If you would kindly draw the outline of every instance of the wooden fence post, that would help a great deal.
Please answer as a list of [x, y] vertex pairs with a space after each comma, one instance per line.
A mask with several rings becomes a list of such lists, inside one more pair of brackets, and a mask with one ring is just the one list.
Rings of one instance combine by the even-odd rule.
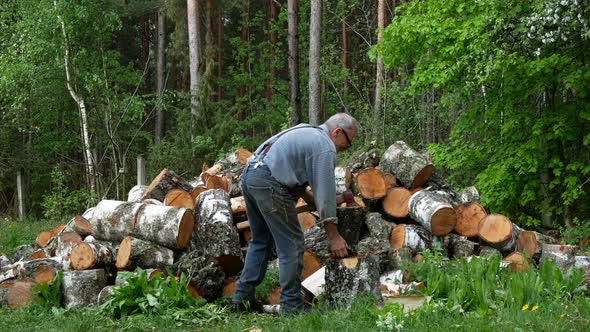
[[22, 176], [22, 172], [20, 168], [17, 172], [17, 186], [18, 206], [19, 218], [22, 220], [25, 216], [24, 200], [23, 185]]
[[137, 160], [137, 185], [145, 185], [145, 162], [142, 155], [138, 155]]

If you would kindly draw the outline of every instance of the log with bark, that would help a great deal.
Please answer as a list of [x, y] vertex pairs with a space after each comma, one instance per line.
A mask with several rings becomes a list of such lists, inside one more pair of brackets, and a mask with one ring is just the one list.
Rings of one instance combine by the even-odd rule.
[[382, 305], [383, 301], [381, 294], [379, 278], [379, 264], [377, 258], [373, 256], [367, 256], [365, 257], [353, 257], [335, 260], [329, 260], [326, 265], [325, 276], [325, 293], [328, 303], [336, 307], [349, 309], [359, 294], [368, 294], [372, 295], [378, 305]]
[[363, 169], [371, 167], [375, 167], [379, 165], [380, 157], [377, 149], [376, 148], [376, 143], [377, 142], [373, 141], [366, 145], [359, 151], [354, 155], [349, 158], [345, 166], [348, 169], [352, 172], [357, 172]]
[[231, 210], [232, 212], [233, 222], [236, 223], [247, 220], [246, 207], [246, 205], [245, 200], [243, 196], [237, 196], [239, 197], [234, 197], [230, 199]]
[[194, 209], [194, 200], [190, 193], [182, 189], [178, 188], [174, 188], [169, 191], [166, 195], [164, 201], [164, 205], [174, 207], [190, 209]]
[[572, 245], [552, 244], [542, 244], [542, 253], [540, 259], [540, 264], [547, 260], [553, 261], [560, 270], [565, 275], [570, 268], [575, 264], [575, 258], [576, 246]]
[[500, 214], [490, 214], [483, 218], [478, 225], [478, 236], [483, 242], [483, 244], [497, 249], [504, 255], [506, 255], [516, 251], [516, 245], [519, 233], [523, 230], [515, 224], [514, 224], [506, 217]]
[[128, 196], [127, 201], [130, 202], [141, 202], [144, 195], [148, 189], [148, 186], [144, 185], [137, 185], [133, 187], [132, 187], [128, 193]]
[[229, 195], [225, 192], [221, 190], [209, 190], [200, 194], [195, 204], [195, 217], [196, 225], [194, 232], [193, 240], [191, 244], [191, 250], [199, 249], [207, 258], [215, 258], [222, 267], [225, 274], [229, 276], [234, 275], [242, 269], [243, 265], [239, 239], [237, 230], [233, 225], [231, 205]]
[[463, 204], [471, 202], [478, 203], [480, 202], [480, 196], [478, 191], [475, 186], [471, 186], [467, 188], [466, 188], [461, 192], [458, 195], [456, 199], [457, 205]]
[[208, 300], [213, 300], [218, 298], [222, 293], [225, 282], [225, 275], [222, 269], [214, 259], [209, 259], [200, 252], [196, 250], [182, 255], [177, 262], [173, 265], [172, 269], [174, 273], [179, 275], [183, 273], [187, 276], [190, 285], [194, 287], [199, 295]]
[[[577, 268], [582, 269], [584, 272], [584, 279], [583, 284], [587, 286], [588, 287], [590, 287], [590, 256], [575, 256], [574, 261], [574, 267]], [[590, 290], [590, 289], [587, 289], [587, 294]]]
[[23, 280], [18, 280], [11, 282], [7, 282], [0, 285], [0, 306], [8, 306], [13, 309], [23, 308], [30, 304], [35, 302], [36, 298], [33, 295], [33, 288], [36, 284], [36, 282], [29, 279]]
[[91, 269], [93, 270], [73, 271], [67, 271], [63, 273], [62, 282], [62, 301], [65, 309], [87, 307], [96, 305], [99, 293], [107, 285], [107, 276], [104, 269]]
[[141, 198], [141, 200], [152, 198], [156, 199], [160, 201], [164, 201], [167, 193], [172, 189], [179, 188], [189, 193], [191, 193], [193, 189], [193, 186], [179, 176], [173, 171], [165, 168], [160, 173], [157, 177], [153, 179], [153, 180], [144, 193]]
[[381, 158], [379, 166], [382, 170], [392, 173], [403, 186], [409, 189], [420, 187], [426, 183], [434, 171], [434, 165], [422, 155], [414, 150], [402, 141], [397, 141], [387, 149]]
[[116, 260], [116, 267], [120, 270], [135, 270], [138, 266], [144, 269], [153, 268], [164, 268], [173, 264], [174, 262], [174, 252], [170, 249], [151, 242], [142, 240], [131, 236], [127, 236], [122, 240], [117, 253]]
[[109, 298], [110, 296], [114, 294], [114, 288], [117, 286], [113, 285], [107, 285], [100, 291], [97, 297], [97, 302], [96, 304], [100, 306], [101, 305], [105, 303]]
[[478, 232], [478, 227], [479, 223], [487, 214], [485, 210], [479, 203], [475, 202], [467, 202], [462, 204], [455, 207], [457, 217], [457, 221], [454, 230], [458, 234], [468, 237], [472, 237], [477, 236]]
[[316, 225], [316, 226], [311, 227], [304, 232], [304, 248], [308, 250], [319, 258], [324, 266], [326, 262], [330, 255], [329, 244], [327, 234], [323, 228]]
[[24, 245], [17, 246], [9, 256], [11, 262], [14, 262], [25, 259], [32, 255], [35, 250], [32, 246], [27, 244], [22, 244]]
[[13, 264], [12, 268], [16, 277], [20, 279], [29, 279], [33, 280], [37, 283], [47, 282], [48, 283], [52, 283], [58, 272], [68, 270], [68, 268], [64, 268], [64, 262], [58, 258], [45, 258], [41, 259], [37, 259], [26, 261], [21, 261]]
[[404, 248], [409, 248], [415, 254], [423, 251], [423, 250], [432, 248], [432, 236], [424, 227], [417, 225], [403, 224], [399, 224], [394, 227], [389, 239], [389, 243], [393, 249]]
[[93, 269], [111, 266], [114, 263], [115, 251], [112, 246], [105, 242], [94, 241], [90, 243], [86, 242], [82, 242], [76, 245], [72, 250], [70, 254], [70, 260], [72, 268], [76, 270], [82, 270]]
[[146, 205], [142, 203], [129, 202], [110, 200], [101, 200], [95, 208], [92, 218], [90, 219], [92, 234], [96, 239], [111, 241], [121, 241], [126, 236], [132, 233], [134, 228], [137, 216]]
[[92, 226], [88, 219], [81, 215], [77, 215], [72, 218], [68, 223], [62, 232], [75, 232], [83, 238], [92, 233]]
[[401, 260], [395, 249], [391, 248], [388, 239], [384, 239], [380, 240], [370, 236], [368, 236], [360, 240], [357, 246], [357, 254], [362, 257], [369, 256], [373, 256], [377, 258], [379, 267], [379, 273], [400, 269], [401, 265]]
[[446, 235], [452, 231], [456, 224], [457, 218], [455, 210], [445, 196], [439, 192], [435, 191], [421, 190], [412, 195], [408, 201], [409, 211], [409, 215], [433, 235], [438, 236], [442, 236]]
[[389, 238], [395, 224], [384, 220], [380, 214], [376, 212], [370, 213], [366, 215], [365, 223], [368, 232], [368, 236], [372, 237], [380, 241], [387, 243], [389, 242]]
[[336, 192], [337, 195], [341, 194], [347, 191], [351, 188], [352, 182], [352, 174], [349, 168], [345, 167], [336, 167], [334, 171], [335, 174]]
[[524, 255], [532, 258], [534, 262], [538, 262], [540, 258], [542, 251], [542, 244], [557, 244], [557, 241], [552, 237], [533, 231], [521, 231], [518, 236], [517, 243], [516, 247], [518, 252], [523, 253]]
[[401, 187], [393, 187], [387, 191], [387, 193], [382, 202], [383, 212], [388, 216], [395, 218], [404, 218], [408, 216], [409, 212], [408, 202], [412, 194], [408, 189]]
[[355, 206], [351, 207], [337, 207], [337, 214], [338, 222], [337, 227], [338, 231], [347, 243], [350, 248], [354, 249], [359, 240], [362, 226], [363, 226], [368, 210], [366, 207]]

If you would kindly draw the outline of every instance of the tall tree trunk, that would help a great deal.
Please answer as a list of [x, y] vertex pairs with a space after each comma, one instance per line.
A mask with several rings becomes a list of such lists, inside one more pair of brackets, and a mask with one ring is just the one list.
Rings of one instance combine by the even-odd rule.
[[165, 8], [161, 7], [158, 11], [157, 16], [157, 50], [156, 87], [158, 97], [157, 106], [158, 104], [155, 128], [155, 143], [159, 142], [163, 137], [164, 133], [164, 117], [162, 97], [165, 87], [165, 38], [166, 34], [165, 15]]
[[[378, 122], [381, 109], [382, 101], [382, 91], [384, 83], [384, 66], [382, 58], [378, 54], [376, 61], [376, 78], [375, 91], [374, 110], [374, 114], [375, 124], [373, 132], [373, 138], [376, 139], [377, 134], [376, 125]], [[383, 36], [383, 31], [385, 27], [385, 22], [386, 4], [385, 0], [379, 0], [377, 9], [378, 13], [378, 28], [377, 43], [381, 40]]]
[[[343, 86], [343, 90], [342, 95], [344, 96], [348, 95], [349, 81], [348, 83], [347, 73], [349, 66], [348, 42], [348, 35], [346, 27], [346, 15], [344, 15], [341, 20], [342, 38], [342, 72], [344, 73]], [[342, 101], [342, 111], [346, 113], [346, 105]]]
[[222, 6], [219, 6], [219, 10], [217, 22], [217, 73], [218, 85], [217, 100], [218, 102], [222, 100], [223, 93], [222, 88], [221, 82], [222, 78], [223, 52], [223, 10]]
[[288, 0], [288, 42], [289, 56], [288, 60], [289, 74], [289, 85], [290, 109], [291, 107], [290, 116], [290, 125], [293, 126], [301, 122], [301, 110], [299, 88], [299, 66], [298, 43], [298, 0]]
[[268, 0], [268, 21], [267, 30], [270, 30], [269, 35], [269, 49], [268, 66], [268, 70], [269, 76], [266, 83], [265, 92], [265, 97], [268, 103], [272, 98], [273, 94], [273, 90], [272, 86], [276, 76], [276, 70], [274, 66], [275, 54], [275, 48], [278, 40], [276, 31], [274, 26], [277, 15], [277, 10], [276, 5], [273, 0]]
[[[149, 35], [150, 25], [150, 19], [149, 14], [145, 14], [140, 17], [141, 41], [141, 54], [142, 58], [141, 59], [142, 71], [147, 73], [148, 69], [149, 62], [150, 46], [150, 39]], [[148, 91], [150, 84], [149, 79], [150, 75], [145, 75], [146, 79], [145, 86]]]
[[323, 0], [311, 0], [310, 34], [309, 59], [309, 123], [313, 125], [320, 125], [320, 120], [319, 116], [321, 104], [321, 89], [320, 80], [321, 34], [322, 8]]
[[[70, 67], [70, 60], [69, 45], [64, 20], [58, 13], [57, 15], [58, 20], [60, 23], [62, 32], [64, 39], [65, 51], [64, 60], [66, 75], [66, 82], [67, 88], [72, 98], [77, 104], [79, 109], [83, 142], [84, 147], [83, 148], [85, 158], [86, 168], [89, 180], [90, 191], [96, 194], [96, 188], [95, 159], [94, 159], [91, 151], [86, 108], [84, 100], [80, 95], [78, 95], [72, 86], [71, 82]], [[56, 12], [58, 11], [56, 0], [53, 1]]]
[[213, 64], [213, 59], [214, 45], [213, 36], [212, 13], [212, 0], [207, 0], [206, 3], [205, 22], [206, 20], [205, 27], [206, 27], [205, 34], [205, 73], [210, 74], [212, 70], [211, 67]]
[[199, 0], [187, 0], [188, 33], [189, 37], [190, 86], [191, 98], [191, 113], [195, 116], [199, 116], [198, 94], [201, 81], [201, 77], [199, 69], [200, 65], [200, 53], [201, 49], [200, 30], [199, 7]]
[[[242, 48], [248, 48], [248, 36], [249, 4], [249, 0], [243, 0], [242, 25], [241, 34]], [[242, 64], [241, 62], [242, 69], [242, 73], [248, 72], [248, 55], [242, 56]], [[249, 106], [245, 106], [243, 102], [242, 109], [240, 116], [240, 119], [245, 120], [248, 116], [248, 110]], [[247, 82], [242, 82], [239, 92], [239, 96], [242, 97], [246, 96], [247, 88]]]

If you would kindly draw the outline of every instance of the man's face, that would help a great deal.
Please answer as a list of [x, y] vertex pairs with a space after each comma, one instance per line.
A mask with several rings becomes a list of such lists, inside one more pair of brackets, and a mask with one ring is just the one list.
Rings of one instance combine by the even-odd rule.
[[342, 128], [338, 127], [331, 131], [331, 138], [335, 145], [337, 152], [341, 152], [346, 150], [351, 147], [352, 141], [356, 135], [356, 131], [352, 129], [348, 131]]

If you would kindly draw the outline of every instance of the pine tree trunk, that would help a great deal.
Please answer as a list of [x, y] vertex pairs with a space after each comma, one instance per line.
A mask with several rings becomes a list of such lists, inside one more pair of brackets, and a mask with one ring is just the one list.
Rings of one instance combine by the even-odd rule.
[[295, 126], [301, 122], [301, 111], [299, 87], [299, 64], [298, 41], [298, 0], [288, 0], [288, 43], [289, 55], [288, 60], [289, 82], [290, 117], [290, 126]]

